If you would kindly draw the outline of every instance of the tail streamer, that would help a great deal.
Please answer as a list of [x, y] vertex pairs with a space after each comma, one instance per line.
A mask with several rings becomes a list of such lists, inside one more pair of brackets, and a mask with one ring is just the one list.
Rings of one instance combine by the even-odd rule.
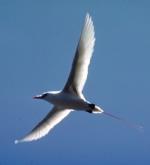
[[110, 113], [104, 111], [103, 114], [105, 115], [113, 118], [119, 120], [124, 123], [130, 127], [135, 129], [141, 132], [143, 132], [143, 126], [141, 125], [139, 125], [124, 119], [120, 117], [114, 115]]

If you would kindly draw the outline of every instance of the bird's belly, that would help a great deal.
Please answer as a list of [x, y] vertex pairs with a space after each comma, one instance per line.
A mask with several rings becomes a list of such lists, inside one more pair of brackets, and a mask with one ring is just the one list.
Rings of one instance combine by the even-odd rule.
[[88, 105], [88, 103], [78, 97], [67, 94], [63, 94], [61, 95], [55, 96], [50, 102], [55, 105], [60, 106], [66, 108], [80, 110], [85, 110], [89, 108]]

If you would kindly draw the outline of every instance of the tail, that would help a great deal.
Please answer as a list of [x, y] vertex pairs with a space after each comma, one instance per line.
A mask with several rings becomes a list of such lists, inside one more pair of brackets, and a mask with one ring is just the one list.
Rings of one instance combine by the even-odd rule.
[[103, 113], [104, 111], [98, 106], [94, 104], [89, 104], [89, 107], [92, 109], [87, 112], [94, 113]]
[[141, 125], [136, 124], [130, 121], [124, 119], [120, 117], [119, 117], [107, 112], [103, 112], [103, 114], [113, 118], [119, 120], [124, 123], [128, 126], [137, 130], [141, 132], [142, 130], [143, 132], [143, 126]]
[[130, 121], [124, 119], [120, 117], [114, 115], [110, 113], [106, 112], [98, 106], [97, 106], [94, 104], [89, 104], [89, 107], [92, 109], [86, 112], [93, 113], [103, 113], [103, 114], [113, 118], [119, 120], [124, 123], [128, 126], [137, 130], [141, 132], [143, 131], [143, 126], [141, 125], [136, 124]]

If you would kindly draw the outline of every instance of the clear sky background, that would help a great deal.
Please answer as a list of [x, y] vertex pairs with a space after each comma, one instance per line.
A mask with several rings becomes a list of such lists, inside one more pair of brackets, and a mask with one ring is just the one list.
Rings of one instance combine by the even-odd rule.
[[[70, 164], [75, 165], [84, 164], [89, 165], [109, 164], [128, 165], [126, 164], [146, 165], [150, 165], [150, 1], [142, 0], [79, 0], [73, 1], [69, 0], [59, 1], [58, 0], [30, 1], [0, 0], [0, 113], [0, 165], [28, 165], [59, 164], [63, 165]], [[90, 67], [89, 76], [84, 91], [86, 98], [92, 102], [98, 104], [105, 110], [128, 120], [144, 126], [144, 131], [140, 132], [127, 126], [116, 120], [103, 115], [96, 115], [80, 112], [74, 112], [60, 124], [55, 127], [48, 136], [36, 142], [14, 145], [14, 140], [23, 136], [33, 128], [48, 112], [52, 106], [43, 101], [33, 100], [32, 96], [36, 95], [48, 90], [58, 90], [62, 88], [66, 81], [70, 70], [71, 64], [84, 20], [85, 16], [88, 11], [93, 18], [96, 34], [96, 44], [93, 58]]]

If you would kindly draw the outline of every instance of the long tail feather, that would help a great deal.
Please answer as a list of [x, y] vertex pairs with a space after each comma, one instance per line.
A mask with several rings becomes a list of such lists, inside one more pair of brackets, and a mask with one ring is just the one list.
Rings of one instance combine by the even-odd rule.
[[135, 129], [141, 132], [142, 130], [143, 132], [143, 126], [141, 125], [139, 125], [124, 119], [120, 117], [114, 115], [110, 113], [104, 111], [103, 114], [107, 115], [108, 116], [116, 119], [121, 121], [130, 127]]

